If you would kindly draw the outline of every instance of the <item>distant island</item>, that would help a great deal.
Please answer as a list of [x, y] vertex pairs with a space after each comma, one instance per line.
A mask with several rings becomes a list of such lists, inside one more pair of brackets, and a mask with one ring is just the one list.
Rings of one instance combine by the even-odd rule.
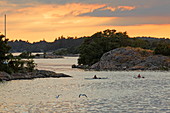
[[[10, 52], [42, 52], [54, 52], [58, 54], [78, 54], [79, 52], [79, 48], [82, 43], [88, 38], [91, 38], [91, 36], [87, 36], [76, 38], [78, 37], [64, 37], [62, 36], [57, 38], [52, 42], [48, 42], [44, 40], [42, 40], [38, 42], [31, 43], [27, 41], [19, 40], [8, 41], [8, 45], [11, 46]], [[155, 45], [159, 42], [169, 42], [170, 44], [170, 39], [166, 38], [162, 38], [146, 37], [133, 37], [130, 39], [135, 40], [139, 42], [140, 40], [142, 45], [142, 43], [148, 43], [153, 46], [157, 46]], [[138, 46], [140, 46], [139, 44]]]
[[65, 53], [74, 54], [78, 53], [78, 48], [82, 43], [85, 37], [75, 38], [77, 37], [68, 37], [66, 38], [62, 36], [54, 40], [54, 42], [48, 42], [44, 40], [42, 40], [38, 42], [31, 43], [27, 41], [19, 40], [12, 41], [8, 41], [8, 45], [12, 47], [11, 48], [10, 52], [39, 52], [55, 52], [60, 54], [61, 52], [61, 54]]

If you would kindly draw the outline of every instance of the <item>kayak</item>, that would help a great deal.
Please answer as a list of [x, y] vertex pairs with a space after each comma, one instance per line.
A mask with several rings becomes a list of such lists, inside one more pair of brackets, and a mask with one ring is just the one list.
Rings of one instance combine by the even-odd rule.
[[108, 79], [108, 77], [102, 77], [104, 78], [100, 77], [98, 78], [86, 78], [84, 79], [89, 80], [102, 79]]
[[132, 78], [139, 79], [144, 78], [146, 77], [134, 77]]

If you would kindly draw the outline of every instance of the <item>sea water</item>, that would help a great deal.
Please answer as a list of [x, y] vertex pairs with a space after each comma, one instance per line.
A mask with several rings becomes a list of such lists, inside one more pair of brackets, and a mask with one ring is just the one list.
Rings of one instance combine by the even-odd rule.
[[[52, 59], [34, 59], [37, 64], [36, 68], [39, 69], [55, 71], [57, 73], [63, 73], [73, 76], [70, 78], [40, 78], [32, 80], [17, 80], [1, 83], [0, 84], [0, 113], [124, 113], [144, 113], [142, 112], [150, 113], [154, 112], [161, 113], [170, 113], [170, 72], [138, 71], [85, 71], [80, 69], [72, 68], [71, 67], [72, 64], [77, 64], [77, 57], [64, 57], [66, 58]], [[133, 77], [138, 75], [139, 73], [146, 78], [137, 79], [133, 78]], [[109, 79], [90, 79], [95, 75], [102, 77]], [[79, 95], [84, 93], [87, 97]]]

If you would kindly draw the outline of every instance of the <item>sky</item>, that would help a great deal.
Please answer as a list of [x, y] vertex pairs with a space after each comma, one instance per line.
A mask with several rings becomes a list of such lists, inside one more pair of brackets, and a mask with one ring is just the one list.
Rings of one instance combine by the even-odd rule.
[[162, 38], [170, 38], [170, 0], [0, 0], [0, 30], [1, 34], [4, 34], [4, 15], [7, 14], [7, 36], [10, 40], [14, 40], [19, 39], [31, 42], [34, 42], [45, 39], [46, 41], [51, 42], [56, 38], [63, 35], [64, 37], [71, 36], [76, 37], [86, 36], [90, 36], [98, 31], [102, 31], [106, 29], [115, 29], [119, 32], [127, 32], [130, 37], [142, 36], [146, 36]]

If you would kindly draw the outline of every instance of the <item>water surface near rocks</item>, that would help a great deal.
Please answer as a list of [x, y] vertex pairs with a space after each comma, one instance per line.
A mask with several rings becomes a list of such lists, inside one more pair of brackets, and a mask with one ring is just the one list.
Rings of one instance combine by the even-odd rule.
[[[60, 112], [79, 113], [77, 112], [86, 113], [99, 113], [97, 112], [106, 113], [118, 113], [127, 112], [131, 113], [138, 112], [170, 112], [170, 72], [151, 72], [147, 71], [143, 72], [139, 71], [132, 71], [128, 72], [118, 71], [85, 71], [78, 69], [72, 69], [71, 65], [77, 63], [77, 57], [66, 57], [63, 59], [35, 59], [35, 61], [38, 65], [37, 66], [38, 69], [42, 69], [51, 70], [56, 72], [60, 72], [74, 76], [71, 78], [45, 78], [30, 80], [18, 80], [0, 83], [0, 113], [10, 113], [14, 112], [19, 113], [51, 113]], [[139, 74], [139, 73], [146, 78], [142, 79], [136, 79], [132, 77]], [[91, 79], [95, 74], [99, 77], [108, 77], [108, 79]], [[87, 99], [84, 95], [79, 98], [79, 94], [87, 94]], [[55, 97], [61, 95], [57, 98]]]

